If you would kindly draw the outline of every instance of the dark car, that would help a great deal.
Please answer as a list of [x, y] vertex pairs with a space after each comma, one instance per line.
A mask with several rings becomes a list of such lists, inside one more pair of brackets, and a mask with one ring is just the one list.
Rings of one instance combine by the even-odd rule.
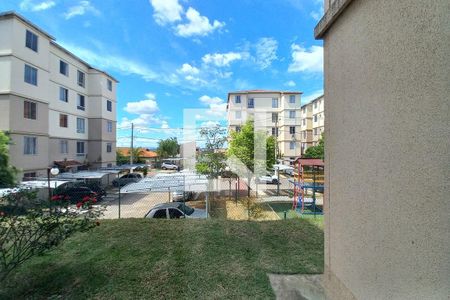
[[89, 183], [81, 182], [77, 182], [73, 184], [75, 185], [73, 186], [77, 186], [81, 187], [86, 186], [89, 188], [98, 195], [99, 195], [102, 197], [106, 196], [106, 190], [103, 188], [102, 188], [100, 184], [93, 182], [87, 182]]
[[53, 195], [57, 196], [61, 196], [65, 198], [68, 197], [72, 203], [76, 203], [82, 201], [86, 196], [91, 197], [95, 197], [97, 201], [101, 200], [103, 196], [95, 192], [89, 187], [80, 183], [68, 183], [60, 186], [55, 189]]
[[134, 183], [139, 181], [142, 179], [142, 175], [138, 173], [130, 173], [122, 176], [113, 180], [112, 183], [114, 187], [121, 187], [126, 185], [130, 183]]

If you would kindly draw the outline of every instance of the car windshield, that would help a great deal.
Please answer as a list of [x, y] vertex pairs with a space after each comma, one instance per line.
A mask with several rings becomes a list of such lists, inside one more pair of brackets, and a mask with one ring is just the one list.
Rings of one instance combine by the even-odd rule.
[[178, 205], [178, 209], [179, 209], [185, 213], [187, 215], [192, 215], [194, 213], [194, 209], [188, 206], [183, 203], [181, 203]]

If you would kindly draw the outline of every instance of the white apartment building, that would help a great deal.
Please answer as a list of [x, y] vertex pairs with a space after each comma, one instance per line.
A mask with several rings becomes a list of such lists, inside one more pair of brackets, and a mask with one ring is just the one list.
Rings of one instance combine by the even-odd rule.
[[301, 106], [301, 126], [300, 130], [301, 130], [300, 134], [301, 146], [301, 155], [305, 154], [306, 149], [312, 146], [313, 146], [313, 108], [312, 103], [309, 103]]
[[56, 43], [54, 38], [18, 14], [12, 12], [0, 13], [0, 130], [9, 132], [12, 143], [10, 147], [11, 163], [20, 170], [23, 177], [45, 176], [47, 168], [56, 164], [62, 168], [69, 167], [101, 167], [115, 164], [116, 156], [116, 94], [117, 80], [106, 73], [94, 68]]
[[310, 103], [312, 107], [312, 141], [313, 147], [317, 145], [324, 131], [324, 122], [325, 118], [324, 113], [324, 97], [323, 95], [315, 99]]
[[269, 135], [277, 136], [277, 153], [287, 164], [300, 154], [300, 137], [301, 121], [300, 123], [301, 92], [270, 91], [266, 90], [247, 90], [245, 91], [229, 92], [228, 97], [227, 110], [228, 132], [235, 131], [239, 131], [242, 125], [250, 118], [255, 120], [255, 130], [263, 130]]

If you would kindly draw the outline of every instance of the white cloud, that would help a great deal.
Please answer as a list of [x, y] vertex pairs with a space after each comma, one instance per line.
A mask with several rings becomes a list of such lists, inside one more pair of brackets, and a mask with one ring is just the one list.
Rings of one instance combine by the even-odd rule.
[[51, 8], [55, 6], [56, 4], [55, 2], [50, 0], [48, 1], [35, 2], [31, 0], [23, 0], [20, 4], [20, 9], [23, 10], [28, 11], [28, 10], [36, 12], [39, 11], [43, 11]]
[[156, 95], [153, 93], [146, 93], [145, 96], [147, 99], [156, 99]]
[[277, 55], [276, 55], [278, 47], [278, 42], [273, 38], [264, 37], [259, 39], [255, 47], [256, 51], [256, 56], [255, 61], [258, 66], [262, 69], [265, 69], [269, 67], [273, 61], [277, 59]]
[[211, 23], [207, 17], [201, 16], [199, 12], [193, 8], [189, 7], [186, 13], [186, 17], [188, 22], [183, 24], [178, 24], [176, 27], [176, 33], [180, 36], [184, 37], [199, 36], [205, 36], [211, 33], [216, 30], [221, 28], [225, 26], [226, 23], [215, 20]]
[[153, 7], [154, 11], [153, 16], [156, 22], [160, 25], [166, 25], [164, 24], [172, 23], [177, 21], [181, 21], [182, 17], [181, 16], [183, 12], [183, 8], [178, 2], [178, 0], [151, 0], [150, 2]]
[[213, 127], [220, 126], [220, 123], [216, 121], [212, 121], [210, 120], [208, 121], [202, 122], [200, 125], [200, 127], [210, 127], [208, 128]]
[[83, 1], [79, 1], [78, 5], [73, 6], [69, 8], [67, 12], [64, 15], [64, 16], [66, 20], [70, 19], [76, 16], [81, 16], [89, 12], [95, 15], [100, 15], [100, 11], [95, 8], [88, 0], [81, 0]]
[[218, 67], [220, 67], [229, 66], [231, 62], [238, 60], [246, 59], [249, 55], [247, 53], [229, 52], [227, 53], [221, 53], [207, 54], [202, 57], [202, 61], [206, 64], [212, 64]]
[[321, 14], [319, 12], [315, 11], [311, 11], [310, 15], [314, 20], [319, 21], [321, 17]]
[[136, 114], [152, 114], [158, 111], [159, 110], [157, 102], [154, 100], [149, 99], [147, 100], [143, 100], [136, 102], [128, 102], [124, 110], [129, 113]]
[[292, 63], [289, 65], [288, 72], [309, 72], [313, 73], [318, 72], [323, 72], [323, 47], [319, 46], [311, 46], [308, 50], [296, 44], [292, 44], [291, 48], [292, 52]]
[[323, 89], [322, 89], [315, 91], [301, 98], [302, 105], [306, 104], [319, 97], [320, 95], [321, 97], [324, 93]]
[[168, 122], [164, 120], [163, 122], [162, 120], [161, 127], [163, 129], [169, 129], [170, 128]]
[[200, 73], [200, 70], [197, 68], [189, 64], [185, 63], [184, 63], [181, 68], [177, 70], [178, 73], [188, 75], [196, 75]]
[[292, 80], [285, 82], [284, 85], [290, 87], [295, 87], [296, 85], [296, 83]]
[[212, 97], [205, 95], [204, 95], [199, 98], [200, 102], [206, 105], [216, 104], [220, 104], [224, 102], [221, 98], [217, 97]]

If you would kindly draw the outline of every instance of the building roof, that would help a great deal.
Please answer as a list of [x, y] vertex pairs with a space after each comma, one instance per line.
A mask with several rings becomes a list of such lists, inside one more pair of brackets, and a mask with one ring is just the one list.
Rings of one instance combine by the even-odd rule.
[[0, 19], [15, 18], [16, 18], [23, 22], [37, 31], [43, 35], [50, 39], [50, 44], [51, 44], [65, 52], [67, 54], [71, 56], [87, 66], [90, 69], [100, 72], [109, 77], [113, 80], [118, 83], [119, 81], [109, 74], [104, 71], [97, 69], [93, 67], [88, 63], [69, 51], [61, 46], [55, 42], [55, 38], [39, 27], [30, 21], [20, 14], [14, 11], [8, 11], [4, 12], [0, 12]]
[[244, 90], [240, 91], [230, 92], [227, 94], [240, 94], [259, 93], [273, 93], [290, 94], [302, 94], [302, 92], [296, 91], [286, 91], [274, 90], [270, 90], [256, 89], [254, 90]]
[[299, 163], [304, 166], [324, 166], [324, 161], [320, 159], [312, 158], [303, 158], [299, 157], [294, 161], [297, 163]]
[[[139, 157], [146, 158], [154, 158], [158, 157], [158, 154], [155, 152], [145, 148], [142, 149], [142, 155]], [[123, 155], [124, 156], [130, 156], [130, 148], [128, 147], [117, 147], [117, 151]]]

